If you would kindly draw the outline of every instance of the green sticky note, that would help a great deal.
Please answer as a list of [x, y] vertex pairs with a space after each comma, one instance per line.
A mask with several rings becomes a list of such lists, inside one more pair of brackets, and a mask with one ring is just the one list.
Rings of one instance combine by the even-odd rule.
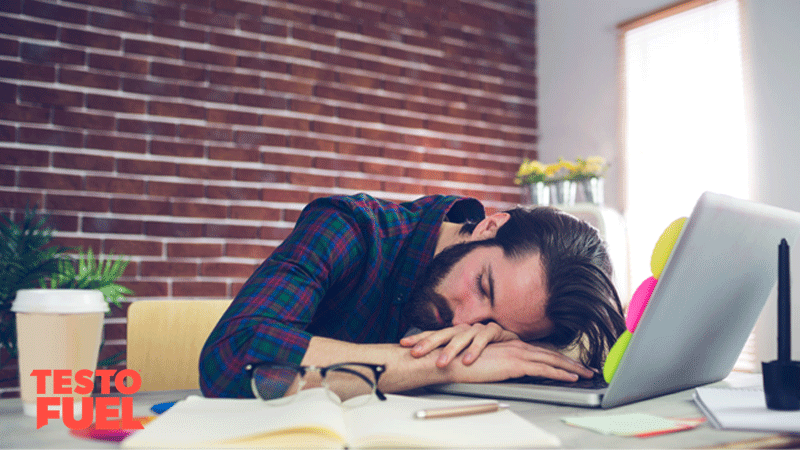
[[584, 428], [606, 435], [629, 436], [635, 436], [648, 434], [681, 430], [687, 428], [686, 422], [640, 413], [632, 413], [630, 414], [589, 416], [581, 417], [569, 417], [561, 419], [566, 423]]

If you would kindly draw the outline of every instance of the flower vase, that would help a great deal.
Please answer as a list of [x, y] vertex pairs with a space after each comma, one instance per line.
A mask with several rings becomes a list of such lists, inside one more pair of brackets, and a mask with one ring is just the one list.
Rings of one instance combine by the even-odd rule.
[[529, 203], [534, 205], [543, 206], [548, 206], [550, 203], [550, 191], [548, 185], [544, 182], [535, 182], [527, 185], [529, 197]]
[[584, 201], [598, 205], [603, 205], [604, 201], [604, 179], [601, 177], [594, 177], [579, 181], [580, 188]]
[[575, 202], [577, 191], [577, 186], [575, 182], [571, 180], [559, 180], [551, 184], [551, 194], [553, 199], [553, 203], [557, 205], [567, 206], [571, 206], [575, 204]]

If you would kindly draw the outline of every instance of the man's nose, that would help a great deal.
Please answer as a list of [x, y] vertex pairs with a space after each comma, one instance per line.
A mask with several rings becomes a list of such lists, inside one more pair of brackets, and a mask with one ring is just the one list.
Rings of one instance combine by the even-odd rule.
[[488, 321], [492, 319], [492, 311], [489, 305], [484, 305], [476, 301], [462, 305], [454, 311], [453, 321], [453, 325], [466, 324], [473, 324]]

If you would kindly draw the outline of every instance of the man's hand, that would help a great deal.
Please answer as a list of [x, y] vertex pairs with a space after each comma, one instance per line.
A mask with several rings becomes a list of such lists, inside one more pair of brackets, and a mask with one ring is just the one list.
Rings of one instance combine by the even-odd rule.
[[595, 373], [580, 363], [558, 352], [518, 340], [492, 343], [484, 348], [481, 357], [472, 364], [468, 366], [455, 361], [443, 370], [447, 372], [446, 378], [456, 382], [492, 382], [525, 376], [542, 377], [570, 382], [577, 381], [580, 377], [589, 378], [593, 377]]
[[427, 331], [403, 338], [399, 343], [405, 347], [412, 347], [411, 355], [417, 358], [423, 357], [435, 349], [444, 346], [436, 362], [436, 367], [445, 368], [458, 354], [464, 352], [460, 362], [468, 366], [475, 362], [487, 346], [491, 343], [519, 340], [518, 336], [514, 333], [504, 329], [494, 322], [484, 324], [479, 323], [470, 325], [463, 324], [434, 331]]

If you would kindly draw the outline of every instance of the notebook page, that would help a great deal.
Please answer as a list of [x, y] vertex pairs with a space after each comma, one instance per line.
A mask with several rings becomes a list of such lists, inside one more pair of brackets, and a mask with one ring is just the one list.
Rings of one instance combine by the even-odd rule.
[[561, 446], [557, 437], [543, 430], [509, 410], [502, 410], [497, 412], [442, 419], [417, 419], [413, 417], [415, 412], [422, 409], [473, 404], [486, 402], [486, 400], [437, 400], [395, 395], [387, 395], [387, 402], [373, 401], [367, 405], [345, 410], [345, 420], [350, 433], [349, 438], [352, 448], [389, 447], [506, 448], [521, 447], [528, 448]]

